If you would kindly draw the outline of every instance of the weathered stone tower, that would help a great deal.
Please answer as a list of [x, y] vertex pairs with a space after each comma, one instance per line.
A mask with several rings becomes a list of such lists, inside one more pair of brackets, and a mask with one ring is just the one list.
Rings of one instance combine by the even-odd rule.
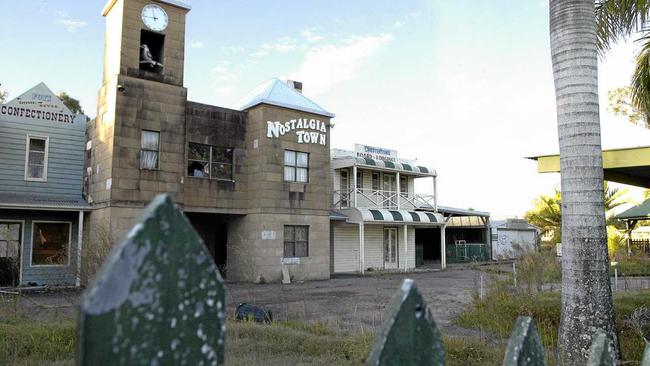
[[182, 170], [178, 168], [184, 162], [184, 127], [187, 92], [183, 85], [185, 18], [190, 7], [176, 0], [109, 0], [102, 13], [106, 20], [105, 49], [102, 86], [99, 92], [97, 118], [88, 127], [86, 190], [93, 209], [89, 224], [90, 231], [88, 250], [93, 251], [93, 246], [118, 241], [130, 227], [143, 208], [157, 193], [168, 191], [177, 202], [182, 203]]

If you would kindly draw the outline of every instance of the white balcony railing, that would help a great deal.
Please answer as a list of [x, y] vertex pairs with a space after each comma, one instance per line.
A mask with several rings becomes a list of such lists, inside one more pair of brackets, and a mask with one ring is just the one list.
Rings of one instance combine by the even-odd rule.
[[394, 210], [414, 210], [420, 208], [435, 209], [435, 201], [433, 195], [426, 195], [407, 193], [400, 193], [393, 191], [366, 189], [357, 188], [349, 191], [334, 190], [333, 205], [335, 209], [354, 208], [382, 208]]

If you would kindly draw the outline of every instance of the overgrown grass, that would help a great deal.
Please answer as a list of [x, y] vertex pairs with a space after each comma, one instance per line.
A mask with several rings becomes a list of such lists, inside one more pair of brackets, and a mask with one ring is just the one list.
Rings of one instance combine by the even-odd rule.
[[[543, 343], [547, 351], [547, 357], [550, 363], [554, 362], [552, 358], [556, 346], [560, 315], [560, 293], [543, 292], [531, 293], [513, 292], [507, 288], [506, 283], [497, 281], [482, 301], [476, 300], [470, 310], [459, 315], [454, 321], [459, 325], [491, 332], [499, 337], [506, 338], [510, 336], [517, 317], [521, 315], [532, 316]], [[644, 339], [625, 322], [634, 309], [650, 304], [650, 292], [644, 292], [614, 293], [614, 303], [616, 318], [616, 325], [623, 356], [632, 365], [640, 363], [645, 345]]]
[[[618, 269], [619, 276], [650, 276], [650, 258], [640, 257], [618, 257], [617, 260], [617, 265], [614, 267]], [[614, 275], [614, 268], [610, 267], [610, 271], [611, 275]]]
[[[368, 333], [346, 334], [321, 322], [313, 324], [302, 322], [277, 322], [271, 325], [261, 325], [252, 323], [229, 321], [227, 325], [226, 342], [226, 364], [231, 365], [358, 365], [362, 364], [374, 339], [374, 334]], [[74, 365], [75, 347], [75, 324], [71, 321], [36, 321], [23, 318], [10, 320], [3, 317], [0, 322], [0, 364], [24, 366], [41, 365]], [[444, 339], [448, 365], [490, 365], [499, 364], [503, 357], [503, 347], [494, 347], [484, 342], [467, 339], [451, 339]]]

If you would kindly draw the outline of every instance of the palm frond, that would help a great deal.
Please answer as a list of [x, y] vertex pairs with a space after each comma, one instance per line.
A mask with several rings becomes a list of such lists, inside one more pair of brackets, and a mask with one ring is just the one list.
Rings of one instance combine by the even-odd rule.
[[633, 33], [644, 30], [650, 17], [650, 0], [596, 0], [595, 8], [598, 48], [601, 54], [610, 49], [612, 44], [620, 39], [624, 39], [628, 37]]
[[645, 114], [645, 120], [644, 120], [646, 128], [650, 128], [650, 44], [650, 33], [647, 33], [637, 41], [643, 43], [642, 47], [637, 56], [635, 70], [634, 70], [631, 82], [631, 102], [634, 108], [640, 113]]

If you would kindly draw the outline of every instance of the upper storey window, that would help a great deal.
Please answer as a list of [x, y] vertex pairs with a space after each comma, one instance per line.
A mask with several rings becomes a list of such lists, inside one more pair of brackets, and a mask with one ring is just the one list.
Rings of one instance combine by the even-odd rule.
[[308, 183], [309, 179], [309, 154], [307, 153], [289, 150], [285, 150], [284, 155], [284, 181]]
[[25, 180], [32, 181], [46, 181], [47, 179], [48, 153], [49, 137], [43, 137], [29, 136], [28, 134], [27, 139], [25, 169]]
[[224, 180], [233, 180], [233, 149], [195, 143], [189, 143], [188, 158], [188, 176]]

